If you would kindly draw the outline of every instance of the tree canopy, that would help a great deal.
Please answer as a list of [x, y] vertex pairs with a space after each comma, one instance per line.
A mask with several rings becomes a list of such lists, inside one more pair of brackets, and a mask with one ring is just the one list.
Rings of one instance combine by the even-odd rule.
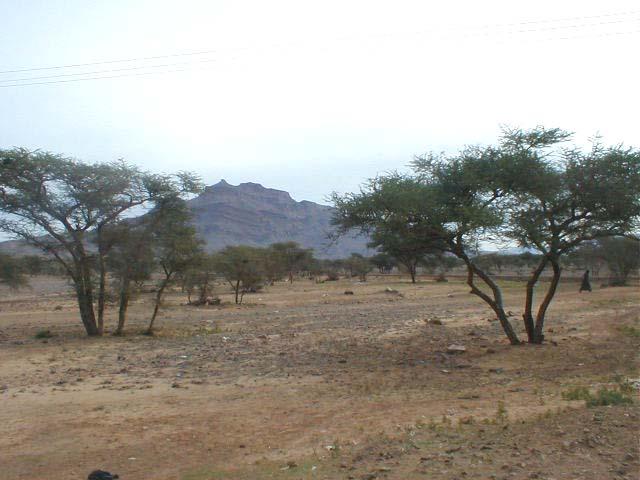
[[[474, 261], [474, 247], [480, 241], [505, 242], [538, 250], [540, 259], [527, 283], [523, 319], [529, 342], [542, 343], [545, 315], [559, 282], [561, 270], [559, 259], [586, 241], [614, 235], [624, 235], [637, 229], [640, 214], [640, 151], [620, 146], [605, 147], [597, 140], [590, 151], [584, 152], [575, 147], [561, 147], [572, 136], [563, 130], [538, 127], [532, 130], [506, 129], [498, 145], [467, 147], [454, 156], [428, 155], [414, 159], [412, 174], [393, 173], [370, 180], [358, 193], [332, 196], [336, 210], [334, 222], [342, 234], [354, 228], [366, 233], [374, 233], [383, 227], [402, 235], [410, 230], [426, 245], [454, 254], [466, 264], [467, 281], [472, 293], [484, 300], [494, 311], [510, 341], [516, 345], [519, 339], [505, 312], [501, 290], [490, 274]], [[534, 290], [543, 271], [550, 266], [553, 270], [552, 279], [534, 316], [533, 310]]]
[[[122, 161], [90, 164], [52, 153], [15, 148], [0, 151], [0, 230], [21, 238], [52, 256], [60, 263], [72, 281], [76, 291], [82, 322], [89, 336], [102, 334], [94, 308], [95, 289], [92, 280], [96, 268], [94, 260], [95, 245], [101, 245], [100, 235], [107, 226], [117, 223], [127, 211], [146, 204], [156, 202], [163, 198], [198, 191], [201, 185], [194, 175], [182, 172], [174, 175], [161, 175], [144, 172]], [[103, 250], [98, 249], [100, 277], [104, 278]], [[104, 282], [100, 281], [98, 298], [104, 298]]]

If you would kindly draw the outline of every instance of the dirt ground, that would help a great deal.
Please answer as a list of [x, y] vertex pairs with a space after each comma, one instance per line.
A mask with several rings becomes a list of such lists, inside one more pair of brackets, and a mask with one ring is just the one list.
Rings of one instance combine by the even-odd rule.
[[[563, 401], [562, 392], [582, 386], [594, 389], [638, 378], [638, 347], [640, 343], [640, 295], [637, 287], [597, 289], [578, 295], [576, 282], [564, 282], [548, 314], [547, 343], [539, 346], [509, 346], [488, 308], [459, 281], [440, 283], [424, 280], [415, 285], [397, 278], [376, 277], [364, 284], [349, 280], [320, 284], [305, 280], [279, 284], [245, 298], [246, 305], [234, 306], [225, 287], [219, 289], [224, 305], [198, 308], [183, 305], [187, 299], [176, 291], [169, 296], [154, 338], [140, 335], [151, 313], [151, 295], [142, 296], [133, 304], [126, 337], [86, 338], [66, 282], [50, 278], [33, 278], [33, 289], [16, 292], [0, 291], [0, 480], [83, 479], [97, 467], [119, 474], [122, 480], [303, 479], [637, 479], [640, 473], [639, 441], [640, 414], [637, 401], [632, 405], [587, 408], [584, 401]], [[523, 283], [503, 281], [506, 303], [520, 332]], [[465, 353], [446, 353], [450, 344], [464, 345]], [[51, 331], [51, 339], [34, 338], [43, 328]], [[113, 308], [108, 317], [109, 329], [115, 324]]]

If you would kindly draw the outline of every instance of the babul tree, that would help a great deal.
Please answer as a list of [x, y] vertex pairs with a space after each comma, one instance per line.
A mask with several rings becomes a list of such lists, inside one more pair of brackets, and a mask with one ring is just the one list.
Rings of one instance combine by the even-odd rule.
[[627, 285], [628, 277], [633, 273], [637, 273], [640, 263], [640, 240], [636, 238], [618, 237], [607, 237], [599, 239], [593, 252], [596, 256], [604, 261], [608, 268], [611, 276], [609, 284], [612, 286], [623, 286]]
[[366, 277], [369, 272], [373, 269], [373, 264], [369, 260], [369, 259], [360, 254], [356, 253], [352, 253], [344, 262], [345, 266], [348, 270], [350, 276], [357, 276], [362, 282], [366, 282]]
[[[357, 193], [333, 197], [336, 210], [334, 222], [343, 233], [355, 228], [368, 234], [397, 220], [405, 221], [408, 227], [418, 230], [425, 244], [436, 246], [462, 259], [467, 269], [467, 282], [472, 292], [492, 308], [510, 342], [517, 345], [520, 341], [505, 311], [501, 289], [489, 273], [474, 261], [474, 247], [480, 240], [497, 241], [506, 239], [539, 252], [539, 260], [526, 285], [523, 319], [528, 342], [542, 343], [545, 315], [557, 289], [561, 274], [560, 259], [583, 242], [607, 236], [627, 234], [637, 227], [640, 210], [640, 155], [637, 150], [620, 147], [604, 148], [597, 142], [589, 153], [574, 149], [557, 149], [558, 145], [571, 137], [563, 130], [538, 128], [529, 131], [506, 130], [498, 146], [466, 148], [457, 155], [447, 157], [430, 155], [415, 159], [413, 174], [403, 175], [396, 173], [373, 179]], [[542, 274], [550, 266], [553, 276], [534, 315], [534, 292]]]
[[[590, 151], [584, 152], [574, 147], [559, 150], [552, 147], [570, 138], [569, 133], [556, 129], [539, 128], [529, 131], [516, 129], [505, 131], [501, 142], [499, 167], [494, 173], [493, 186], [503, 192], [506, 220], [502, 232], [521, 246], [536, 250], [540, 255], [538, 263], [527, 281], [523, 318], [529, 343], [541, 343], [544, 339], [543, 331], [546, 313], [556, 292], [561, 276], [561, 259], [585, 242], [634, 232], [640, 214], [640, 151], [620, 146], [604, 147], [597, 138]], [[543, 272], [551, 267], [551, 279], [538, 308], [534, 309], [534, 292]]]
[[[107, 226], [117, 223], [128, 210], [165, 197], [195, 191], [200, 188], [199, 181], [192, 175], [184, 173], [173, 175], [157, 175], [144, 172], [122, 161], [96, 164], [86, 164], [73, 159], [50, 153], [16, 148], [8, 150], [0, 150], [0, 231], [7, 232], [39, 248], [56, 259], [74, 285], [82, 322], [88, 335], [101, 335], [103, 330], [102, 322], [94, 307], [95, 298], [104, 298], [106, 273], [105, 248], [95, 248], [103, 244], [101, 237]], [[100, 279], [97, 294], [94, 284], [95, 271]]]
[[[202, 252], [185, 271], [180, 274], [180, 278], [183, 290], [187, 293], [189, 303], [195, 305], [205, 305], [211, 297], [213, 290], [213, 285], [216, 275], [216, 259], [215, 255], [204, 252]], [[193, 300], [192, 295], [197, 292], [197, 299]]]
[[399, 218], [397, 216], [389, 218], [386, 222], [379, 225], [370, 232], [370, 238], [369, 247], [376, 248], [390, 256], [406, 268], [410, 276], [412, 283], [416, 283], [416, 277], [417, 267], [425, 256], [441, 250], [441, 247], [424, 241], [424, 233], [420, 229], [420, 225], [413, 223], [406, 218]]
[[272, 244], [269, 248], [269, 253], [273, 257], [268, 261], [273, 262], [277, 262], [288, 276], [290, 283], [293, 283], [294, 275], [297, 274], [307, 266], [313, 260], [313, 253], [312, 249], [304, 249], [296, 242], [291, 241], [289, 242], [281, 242]]
[[382, 252], [374, 255], [370, 258], [370, 262], [378, 269], [379, 273], [383, 274], [391, 272], [393, 268], [397, 266], [397, 261], [390, 255], [386, 253]]
[[[196, 229], [190, 224], [191, 214], [186, 202], [177, 196], [165, 197], [156, 208], [149, 214], [151, 222], [155, 224], [150, 240], [150, 244], [153, 249], [155, 259], [161, 270], [162, 275], [157, 286], [154, 309], [146, 334], [153, 334], [154, 324], [161, 305], [166, 288], [175, 280], [178, 274], [183, 274], [190, 270], [202, 256], [202, 242], [196, 235]], [[153, 216], [159, 217], [155, 222]]]
[[216, 271], [229, 283], [233, 290], [236, 304], [241, 304], [245, 293], [257, 289], [261, 288], [265, 278], [262, 262], [263, 256], [263, 250], [258, 248], [240, 245], [242, 246], [228, 246], [216, 254], [214, 262]]
[[24, 270], [20, 262], [10, 255], [4, 254], [0, 254], [0, 283], [7, 285], [10, 289], [17, 289], [28, 285], [28, 280], [24, 274]]
[[118, 322], [114, 335], [123, 335], [130, 302], [134, 294], [139, 290], [143, 283], [151, 277], [155, 266], [152, 246], [149, 240], [154, 225], [151, 217], [145, 216], [134, 222], [122, 222], [107, 228], [103, 234], [103, 241], [111, 244], [106, 260], [108, 270], [117, 291], [118, 303]]

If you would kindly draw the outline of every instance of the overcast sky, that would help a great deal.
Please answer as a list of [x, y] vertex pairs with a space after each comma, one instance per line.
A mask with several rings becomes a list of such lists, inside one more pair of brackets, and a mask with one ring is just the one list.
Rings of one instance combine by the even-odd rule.
[[[640, 109], [640, 5], [637, 0], [471, 1], [288, 1], [0, 0], [0, 70], [31, 70], [0, 74], [0, 148], [20, 146], [50, 150], [88, 161], [105, 161], [120, 158], [156, 171], [194, 170], [210, 185], [224, 178], [232, 184], [250, 181], [289, 191], [296, 198], [322, 202], [330, 191], [349, 191], [377, 173], [406, 166], [413, 156], [431, 150], [452, 151], [466, 144], [495, 142], [501, 124], [526, 127], [542, 124], [576, 131], [579, 143], [598, 131], [609, 142], [640, 146], [637, 113]], [[41, 69], [89, 63], [94, 65]]]

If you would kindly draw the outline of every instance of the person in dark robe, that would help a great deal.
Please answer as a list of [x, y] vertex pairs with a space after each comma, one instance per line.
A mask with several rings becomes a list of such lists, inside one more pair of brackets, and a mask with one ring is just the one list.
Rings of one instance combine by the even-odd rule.
[[581, 286], [579, 292], [587, 291], [591, 292], [592, 290], [590, 283], [589, 276], [589, 270], [586, 270], [582, 278]]

